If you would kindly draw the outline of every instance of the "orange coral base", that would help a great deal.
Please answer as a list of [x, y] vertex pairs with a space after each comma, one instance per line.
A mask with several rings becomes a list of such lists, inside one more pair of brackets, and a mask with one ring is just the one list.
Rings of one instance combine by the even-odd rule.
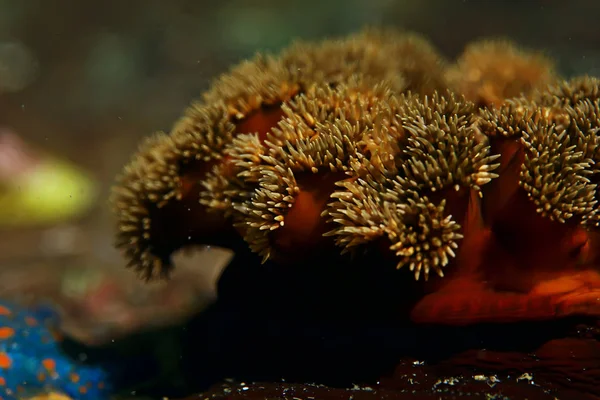
[[600, 316], [600, 270], [596, 254], [597, 242], [595, 233], [588, 232], [575, 222], [561, 223], [542, 216], [518, 183], [518, 173], [523, 155], [516, 142], [501, 140], [499, 148], [504, 150], [500, 168], [502, 175], [487, 186], [482, 202], [472, 194], [464, 228], [464, 236], [457, 259], [448, 268], [448, 277], [437, 279], [428, 286], [428, 293], [413, 309], [412, 318], [414, 322], [459, 325], [490, 322], [499, 323], [538, 320], [546, 320], [573, 315]]

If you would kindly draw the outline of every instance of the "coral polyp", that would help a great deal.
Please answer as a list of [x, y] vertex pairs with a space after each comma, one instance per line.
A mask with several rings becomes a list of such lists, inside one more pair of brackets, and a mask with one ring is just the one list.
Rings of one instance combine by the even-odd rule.
[[447, 86], [444, 73], [446, 61], [426, 39], [412, 32], [399, 32], [389, 29], [366, 29], [358, 33], [342, 38], [327, 39], [317, 43], [302, 41], [298, 41], [282, 51], [280, 56], [283, 64], [288, 69], [295, 72], [301, 81], [314, 83], [334, 85], [346, 82], [349, 77], [358, 74], [375, 84], [382, 80], [387, 80], [395, 91], [409, 90], [423, 94], [443, 89]]
[[[530, 126], [521, 140], [525, 148], [525, 154], [520, 175], [520, 184], [537, 207], [536, 211], [545, 217], [565, 223], [569, 219], [573, 217], [587, 218], [596, 206], [595, 195], [596, 185], [590, 183], [589, 177], [593, 172], [591, 167], [595, 161], [586, 157], [585, 151], [579, 150], [584, 146], [595, 146], [595, 143], [589, 144], [584, 141], [578, 145], [565, 131], [557, 132], [555, 126], [539, 125]], [[595, 142], [596, 138], [590, 137]]]
[[342, 263], [371, 257], [410, 273], [412, 282], [420, 290], [409, 317], [417, 323], [460, 324], [550, 319], [571, 314], [600, 316], [600, 273], [598, 269], [600, 242], [599, 168], [600, 94], [598, 78], [586, 76], [563, 80], [555, 74], [552, 61], [540, 54], [527, 51], [501, 40], [474, 42], [454, 63], [444, 60], [432, 46], [417, 34], [367, 30], [348, 37], [317, 42], [299, 42], [277, 54], [256, 56], [219, 77], [199, 101], [191, 105], [169, 133], [158, 133], [147, 139], [124, 170], [112, 198], [119, 221], [118, 245], [134, 267], [147, 279], [168, 274], [172, 267], [170, 256], [176, 249], [196, 244], [214, 244], [235, 248], [244, 242], [261, 262], [283, 265], [335, 259]]
[[337, 243], [346, 250], [375, 239], [384, 238], [389, 244], [389, 250], [399, 257], [398, 268], [407, 264], [418, 280], [422, 273], [427, 280], [431, 268], [443, 277], [442, 269], [455, 255], [454, 250], [458, 248], [457, 242], [462, 238], [462, 215], [466, 212], [472, 191], [480, 193], [481, 187], [496, 177], [494, 160], [499, 156], [490, 154], [486, 138], [477, 134], [466, 114], [473, 104], [455, 99], [450, 93], [447, 98], [435, 93], [432, 99], [437, 103], [429, 108], [431, 99], [427, 97], [422, 101], [412, 97], [400, 96], [397, 118], [392, 119], [391, 126], [396, 125], [394, 131], [403, 133], [398, 136], [390, 135], [396, 142], [394, 147], [379, 147], [378, 154], [391, 154], [395, 162], [384, 168], [376, 168], [366, 156], [355, 157], [354, 180], [339, 183], [344, 189], [331, 194], [337, 200], [330, 203], [327, 213], [336, 227], [325, 235], [335, 236]]
[[453, 88], [478, 105], [486, 106], [501, 105], [505, 99], [522, 95], [530, 96], [538, 89], [542, 89], [556, 80], [553, 61], [539, 52], [532, 52], [524, 50], [509, 40], [495, 39], [491, 40], [480, 40], [472, 43], [467, 46], [455, 65], [448, 69], [447, 78]]
[[[187, 131], [179, 131], [170, 135], [159, 132], [144, 141], [119, 178], [119, 185], [114, 189], [112, 202], [119, 212], [119, 225], [118, 246], [124, 248], [132, 266], [144, 273], [148, 277], [168, 274], [170, 266], [169, 257], [184, 240], [200, 239], [210, 231], [213, 235], [224, 225], [218, 215], [208, 215], [204, 210], [197, 207], [199, 186], [196, 181], [197, 169], [207, 170], [211, 164], [222, 157], [218, 151], [233, 134], [235, 127], [227, 118], [226, 110], [223, 105], [211, 106], [195, 107], [187, 113], [185, 118], [190, 120], [191, 129]], [[200, 229], [185, 227], [181, 222], [192, 215], [203, 220], [205, 227]]]
[[543, 90], [538, 92], [534, 99], [542, 105], [560, 107], [569, 106], [573, 106], [582, 101], [588, 100], [594, 102], [600, 99], [600, 78], [585, 75], [576, 77], [569, 80], [564, 80], [549, 86]]

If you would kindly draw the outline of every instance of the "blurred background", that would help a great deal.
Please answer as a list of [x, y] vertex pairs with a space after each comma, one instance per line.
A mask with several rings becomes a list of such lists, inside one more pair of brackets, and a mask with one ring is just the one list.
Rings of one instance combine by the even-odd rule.
[[315, 39], [346, 34], [370, 25], [388, 25], [423, 33], [450, 59], [458, 55], [468, 41], [482, 37], [506, 36], [527, 47], [539, 49], [556, 58], [561, 72], [566, 76], [588, 73], [600, 76], [600, 1], [511, 0], [495, 1], [413, 0], [307, 0], [301, 1], [251, 0], [175, 0], [169, 1], [141, 0], [89, 2], [77, 0], [0, 0], [0, 299], [13, 298], [21, 300], [52, 299], [64, 313], [68, 333], [87, 343], [100, 343], [151, 326], [174, 323], [201, 309], [214, 295], [214, 283], [230, 254], [205, 248], [186, 258], [171, 282], [148, 285], [138, 281], [113, 246], [113, 218], [107, 204], [109, 190], [117, 173], [135, 150], [140, 139], [156, 130], [168, 130], [191, 100], [198, 97], [214, 78], [233, 64], [259, 51], [276, 51], [296, 38]]

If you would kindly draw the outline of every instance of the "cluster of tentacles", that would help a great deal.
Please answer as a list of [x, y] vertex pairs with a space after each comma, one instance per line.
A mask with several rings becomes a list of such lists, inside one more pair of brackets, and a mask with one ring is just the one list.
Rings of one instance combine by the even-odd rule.
[[167, 275], [171, 268], [170, 256], [175, 250], [193, 244], [226, 245], [240, 236], [264, 260], [296, 263], [322, 251], [387, 254], [392, 265], [409, 269], [429, 294], [416, 306], [413, 319], [422, 322], [461, 323], [490, 320], [542, 319], [575, 313], [600, 315], [600, 275], [594, 267], [599, 245], [595, 233], [600, 223], [599, 180], [600, 79], [586, 76], [564, 81], [554, 73], [552, 61], [537, 53], [522, 51], [508, 41], [489, 40], [472, 43], [455, 62], [446, 61], [426, 40], [412, 33], [367, 30], [345, 38], [295, 44], [276, 55], [258, 55], [217, 78], [201, 99], [190, 106], [169, 133], [159, 132], [146, 139], [121, 175], [112, 198], [118, 218], [118, 243], [133, 267], [149, 278]]

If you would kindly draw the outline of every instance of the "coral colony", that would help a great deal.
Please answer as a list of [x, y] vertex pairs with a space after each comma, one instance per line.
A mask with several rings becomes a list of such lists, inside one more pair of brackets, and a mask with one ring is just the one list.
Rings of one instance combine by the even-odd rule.
[[191, 105], [169, 133], [158, 132], [146, 139], [122, 172], [112, 198], [118, 220], [118, 244], [133, 267], [148, 279], [167, 275], [172, 268], [169, 255], [180, 248], [195, 244], [229, 245], [241, 237], [259, 258], [275, 263], [301, 262], [312, 253], [337, 252], [340, 262], [348, 262], [343, 253], [387, 255], [390, 265], [422, 287], [423, 294], [409, 315], [413, 322], [457, 325], [554, 319], [571, 315], [600, 316], [600, 275], [598, 271], [599, 176], [600, 79], [588, 75], [565, 80], [555, 74], [552, 61], [540, 54], [524, 51], [507, 41], [490, 40], [471, 43], [454, 63], [444, 60], [427, 41], [415, 34], [391, 31], [366, 30], [344, 38], [313, 43], [299, 42], [275, 55], [260, 54], [218, 78], [200, 100]]

